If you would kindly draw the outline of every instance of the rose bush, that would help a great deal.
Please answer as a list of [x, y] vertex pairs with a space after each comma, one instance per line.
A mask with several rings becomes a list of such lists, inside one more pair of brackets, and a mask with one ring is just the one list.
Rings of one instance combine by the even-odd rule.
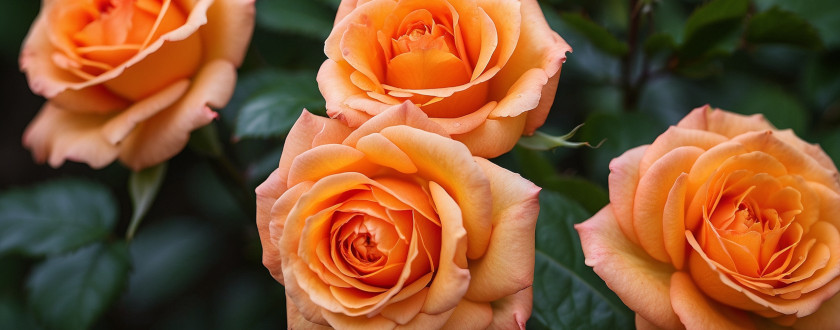
[[337, 120], [312, 115], [304, 111], [288, 135], [279, 166], [257, 190], [257, 223], [263, 248], [263, 262], [275, 278], [285, 285], [290, 328], [308, 328], [316, 323], [341, 328], [368, 326], [376, 329], [406, 326], [425, 329], [440, 328], [522, 328], [531, 313], [534, 258], [534, 232], [539, 206], [537, 198], [539, 188], [521, 177], [482, 158], [473, 157], [464, 145], [447, 137], [445, 131], [408, 102], [382, 112], [353, 131]]
[[321, 92], [326, 100], [328, 114], [354, 127], [379, 114], [389, 107], [407, 100], [418, 106], [434, 121], [441, 125], [451, 137], [466, 144], [475, 156], [494, 157], [510, 150], [522, 134], [530, 135], [543, 124], [553, 101], [562, 64], [571, 48], [548, 25], [536, 0], [513, 0], [495, 1], [473, 0], [343, 0], [340, 5], [332, 32], [326, 41], [325, 52], [328, 58], [322, 65], [317, 78]]
[[806, 143], [788, 130], [777, 130], [760, 115], [742, 116], [706, 106], [696, 109], [649, 145], [629, 150], [611, 162], [609, 181], [610, 204], [584, 223], [577, 225], [587, 263], [636, 314], [637, 325], [667, 328], [715, 329], [768, 327], [775, 324], [810, 329], [835, 328], [840, 322], [836, 309], [840, 303], [837, 293], [840, 288], [840, 185], [837, 168], [819, 146]]
[[192, 130], [207, 124], [218, 115], [207, 107], [224, 107], [232, 94], [236, 78], [236, 68], [243, 59], [254, 26], [254, 0], [43, 0], [41, 10], [26, 38], [20, 56], [20, 67], [26, 74], [32, 91], [49, 99], [24, 133], [23, 142], [33, 153], [36, 160], [57, 167], [67, 160], [84, 162], [95, 168], [103, 167], [118, 158], [129, 167], [136, 170], [156, 164], [171, 157], [184, 147]]

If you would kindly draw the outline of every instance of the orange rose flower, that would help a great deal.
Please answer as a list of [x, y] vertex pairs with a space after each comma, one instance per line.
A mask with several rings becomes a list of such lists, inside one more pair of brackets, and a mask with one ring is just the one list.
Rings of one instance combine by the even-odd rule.
[[537, 197], [539, 188], [521, 177], [482, 158], [473, 157], [464, 145], [447, 137], [445, 131], [409, 102], [386, 110], [354, 131], [338, 121], [303, 113], [288, 135], [279, 166], [257, 190], [257, 223], [263, 248], [263, 262], [275, 278], [286, 286], [289, 327], [307, 329], [318, 324], [342, 328], [362, 328], [380, 329], [404, 326], [422, 329], [448, 328], [522, 328], [531, 312], [534, 257], [534, 232], [539, 206]]
[[510, 150], [522, 134], [530, 135], [544, 123], [554, 98], [561, 67], [571, 49], [560, 36], [549, 27], [536, 0], [504, 0], [500, 1], [466, 0], [342, 0], [332, 32], [326, 41], [325, 52], [328, 57], [318, 74], [319, 87], [326, 100], [327, 113], [354, 128], [390, 107], [408, 100], [418, 106], [453, 138], [466, 144], [473, 154], [484, 157], [495, 157]]
[[840, 287], [840, 185], [837, 168], [819, 146], [805, 143], [789, 130], [777, 130], [760, 115], [743, 116], [707, 107], [696, 109], [649, 145], [629, 150], [611, 162], [609, 182], [611, 204], [577, 227], [587, 263], [636, 314], [638, 327], [653, 325], [670, 329], [685, 328], [696, 329], [764, 328], [781, 325], [807, 329], [834, 329], [839, 325]]
[[192, 130], [207, 124], [218, 115], [207, 107], [224, 107], [232, 94], [236, 78], [236, 68], [242, 60], [254, 26], [254, 0], [206, 0], [184, 1], [158, 0], [43, 0], [41, 11], [24, 42], [20, 59], [21, 68], [27, 75], [31, 90], [49, 100], [24, 133], [23, 144], [32, 150], [37, 162], [47, 161], [55, 168], [67, 160], [84, 162], [95, 168], [103, 167], [118, 158], [129, 167], [136, 170], [157, 164], [173, 156], [184, 147]]

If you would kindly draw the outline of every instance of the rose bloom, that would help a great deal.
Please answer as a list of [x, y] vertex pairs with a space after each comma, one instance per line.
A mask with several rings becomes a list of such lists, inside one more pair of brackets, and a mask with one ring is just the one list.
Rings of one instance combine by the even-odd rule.
[[529, 181], [482, 158], [473, 157], [464, 145], [447, 137], [445, 131], [409, 102], [390, 108], [353, 131], [337, 120], [312, 115], [304, 111], [288, 135], [279, 166], [257, 190], [257, 223], [263, 249], [263, 262], [274, 278], [286, 286], [289, 328], [309, 328], [318, 324], [341, 328], [361, 328], [380, 329], [406, 327], [422, 329], [444, 328], [523, 328], [531, 312], [534, 259], [534, 231], [539, 208], [537, 196], [540, 189]]
[[609, 191], [611, 203], [590, 219], [577, 226], [587, 263], [636, 314], [637, 327], [648, 327], [701, 329], [770, 328], [780, 325], [808, 329], [836, 328], [840, 323], [840, 298], [836, 294], [840, 288], [840, 185], [837, 168], [819, 146], [805, 143], [790, 130], [777, 130], [760, 115], [744, 116], [706, 107], [697, 108], [650, 144], [632, 149], [610, 162]]
[[32, 91], [49, 99], [24, 133], [23, 144], [32, 150], [35, 160], [58, 167], [66, 160], [84, 162], [95, 168], [103, 167], [118, 158], [130, 168], [137, 170], [154, 165], [173, 156], [184, 147], [192, 130], [207, 124], [218, 115], [207, 106], [222, 108], [231, 97], [236, 79], [236, 67], [242, 62], [254, 25], [254, 0], [43, 0], [41, 10], [24, 42], [20, 58], [21, 68], [26, 74]]
[[474, 155], [485, 157], [495, 157], [510, 150], [522, 134], [530, 135], [544, 123], [554, 98], [562, 64], [571, 48], [548, 25], [536, 0], [506, 0], [496, 1], [474, 0], [343, 0], [338, 10], [334, 28], [326, 41], [325, 52], [328, 58], [321, 67], [317, 78], [329, 115], [355, 127], [392, 106], [408, 100], [418, 106], [453, 138], [466, 144]]

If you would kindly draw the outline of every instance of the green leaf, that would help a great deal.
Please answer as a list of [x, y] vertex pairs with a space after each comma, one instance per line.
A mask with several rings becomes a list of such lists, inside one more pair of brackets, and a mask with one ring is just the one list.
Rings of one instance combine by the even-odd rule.
[[582, 146], [586, 146], [596, 148], [599, 146], [593, 146], [588, 142], [573, 142], [569, 141], [580, 128], [584, 124], [581, 124], [574, 128], [567, 134], [560, 136], [553, 136], [537, 130], [532, 136], [525, 136], [521, 137], [517, 144], [522, 147], [534, 150], [549, 150], [560, 147], [576, 148]]
[[517, 164], [512, 170], [520, 173], [524, 177], [542, 188], [551, 190], [562, 194], [566, 197], [580, 203], [589, 212], [594, 213], [610, 201], [606, 190], [594, 183], [579, 177], [558, 174], [556, 168], [548, 158], [547, 153], [524, 148], [517, 146], [509, 154], [513, 156]]
[[134, 208], [130, 224], [127, 230], [126, 237], [129, 241], [132, 239], [140, 223], [152, 204], [165, 177], [167, 167], [167, 163], [165, 162], [156, 166], [148, 168], [138, 172], [132, 172], [128, 184], [129, 192], [132, 202]]
[[88, 246], [69, 254], [51, 257], [34, 269], [27, 283], [28, 299], [35, 313], [47, 327], [54, 329], [88, 329], [119, 295], [128, 276], [130, 265], [125, 244], [118, 243], [111, 245], [97, 244]]
[[753, 43], [777, 43], [788, 44], [812, 49], [816, 49], [822, 47], [822, 41], [816, 29], [807, 21], [793, 12], [782, 10], [777, 7], [770, 8], [770, 10], [756, 14], [750, 20], [748, 24], [745, 36], [747, 41]]
[[597, 149], [589, 150], [585, 153], [586, 167], [588, 171], [588, 177], [603, 186], [607, 185], [606, 179], [609, 173], [608, 163], [614, 158], [619, 156], [627, 150], [645, 144], [651, 144], [657, 136], [665, 131], [667, 127], [656, 118], [644, 113], [593, 113], [586, 121], [586, 126], [581, 128], [580, 136], [582, 140], [597, 141], [604, 140], [603, 144]]
[[234, 135], [238, 138], [261, 138], [281, 136], [287, 134], [291, 127], [300, 115], [304, 108], [317, 110], [324, 107], [324, 101], [317, 87], [317, 83], [312, 74], [308, 73], [276, 72], [270, 79], [266, 79], [263, 85], [252, 94], [244, 103], [238, 114]]
[[603, 27], [596, 23], [584, 17], [579, 13], [564, 13], [560, 16], [565, 22], [581, 33], [590, 40], [595, 47], [609, 54], [617, 56], [622, 56], [628, 52], [628, 48], [627, 44], [619, 40]]
[[321, 40], [326, 39], [330, 32], [333, 26], [335, 9], [320, 2], [312, 1], [284, 0], [261, 0], [256, 2], [257, 21], [258, 25], [278, 32], [299, 34]]
[[191, 149], [199, 154], [212, 157], [223, 157], [223, 149], [215, 123], [211, 123], [191, 132], [190, 138], [188, 144]]
[[760, 10], [767, 10], [773, 7], [777, 7], [783, 10], [794, 13], [803, 18], [818, 31], [822, 40], [827, 48], [834, 48], [840, 45], [840, 33], [837, 33], [840, 26], [840, 17], [836, 0], [815, 0], [801, 1], [779, 0], [753, 0], [755, 6]]
[[75, 179], [63, 179], [25, 188], [13, 189], [0, 194], [0, 254], [12, 251], [16, 251], [29, 255], [40, 255], [66, 252], [107, 237], [111, 232], [117, 219], [117, 204], [107, 188], [97, 183]]
[[40, 329], [32, 315], [26, 310], [22, 302], [12, 298], [12, 296], [4, 294], [0, 294], [0, 329]]
[[533, 319], [542, 325], [554, 329], [627, 329], [633, 327], [633, 314], [591, 269], [584, 264], [584, 258], [578, 234], [572, 226], [586, 219], [591, 215], [577, 204], [556, 193], [544, 190], [540, 195], [540, 211], [536, 231], [536, 255], [535, 266]]
[[738, 102], [736, 102], [735, 106], [727, 110], [743, 114], [761, 114], [767, 118], [775, 127], [782, 129], [792, 128], [800, 137], [807, 133], [810, 122], [810, 116], [808, 111], [801, 103], [799, 99], [792, 95], [779, 85], [758, 82], [739, 94]]
[[649, 54], [654, 54], [659, 52], [668, 51], [672, 51], [677, 47], [673, 37], [669, 34], [665, 33], [656, 33], [651, 35], [645, 40], [644, 47], [645, 52]]
[[198, 279], [203, 275], [222, 252], [220, 239], [206, 222], [189, 219], [169, 218], [147, 225], [131, 243], [130, 252], [134, 265], [134, 269], [129, 280], [128, 290], [123, 300], [133, 311], [144, 311], [181, 293], [198, 283]]
[[748, 0], [714, 0], [697, 9], [691, 14], [686, 23], [684, 33], [684, 42], [681, 47], [681, 55], [685, 58], [694, 58], [712, 52], [730, 52], [734, 49], [737, 38], [736, 34], [747, 12], [748, 6]]

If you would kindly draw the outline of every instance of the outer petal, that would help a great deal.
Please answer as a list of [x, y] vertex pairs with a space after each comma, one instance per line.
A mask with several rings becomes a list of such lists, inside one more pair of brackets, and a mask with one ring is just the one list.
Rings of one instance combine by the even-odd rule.
[[840, 310], [840, 294], [832, 296], [832, 298], [822, 303], [818, 311], [808, 316], [798, 319], [794, 325], [794, 329], [829, 329], [840, 324], [840, 313], [837, 312]]
[[493, 302], [491, 304], [493, 308], [493, 320], [488, 329], [525, 329], [525, 325], [532, 312], [533, 296], [533, 288], [529, 287], [514, 294]]
[[128, 135], [121, 145], [120, 160], [132, 169], [137, 170], [156, 164], [173, 156], [185, 146], [189, 138], [189, 134], [192, 130], [207, 125], [218, 115], [209, 109], [208, 105], [220, 107], [227, 103], [232, 94], [236, 79], [236, 68], [228, 61], [215, 61], [204, 66], [195, 78], [192, 86], [185, 96], [176, 104], [150, 118]]
[[639, 168], [640, 162], [648, 146], [646, 145], [628, 150], [620, 156], [612, 160], [609, 165], [610, 172], [609, 177], [609, 194], [613, 212], [620, 227], [625, 236], [632, 242], [638, 244], [639, 240], [633, 227], [633, 207], [636, 191], [639, 181]]
[[491, 200], [485, 198], [491, 194], [489, 180], [480, 169], [464, 145], [436, 134], [402, 126], [384, 128], [381, 133], [408, 155], [416, 166], [420, 176], [436, 182], [445, 188], [455, 200], [463, 214], [463, 220], [468, 236], [467, 258], [476, 259], [484, 255], [489, 243], [492, 230], [491, 216], [492, 212]]
[[238, 67], [242, 62], [249, 44], [254, 27], [255, 13], [255, 0], [216, 0], [207, 12], [208, 22], [201, 32], [204, 39], [205, 51], [205, 58], [214, 59], [226, 59]]
[[672, 266], [653, 260], [647, 253], [625, 237], [619, 228], [609, 204], [591, 218], [575, 226], [580, 235], [586, 264], [592, 266], [594, 270], [619, 297], [625, 304], [644, 318], [659, 327], [669, 329], [675, 329], [683, 327], [670, 304], [670, 279], [674, 270]]
[[442, 329], [486, 329], [491, 323], [493, 319], [493, 310], [489, 303], [477, 303], [463, 298], [458, 304], [453, 313], [444, 325]]
[[331, 327], [311, 322], [304, 317], [300, 312], [290, 297], [287, 294], [286, 299], [286, 306], [288, 329], [297, 330], [328, 330], [332, 329]]
[[527, 114], [522, 114], [516, 117], [502, 117], [494, 119], [488, 119], [474, 130], [464, 134], [453, 135], [452, 138], [465, 144], [473, 155], [488, 158], [496, 157], [510, 150], [514, 147], [522, 133], [527, 120]]
[[470, 270], [472, 277], [466, 296], [470, 300], [487, 302], [494, 301], [513, 294], [531, 286], [533, 282], [534, 260], [534, 238], [536, 221], [539, 211], [538, 193], [541, 189], [519, 175], [506, 170], [482, 158], [475, 157], [476, 161], [491, 180], [491, 189], [493, 201], [493, 231], [488, 249], [483, 258], [470, 263]]
[[722, 135], [731, 138], [746, 132], [757, 131], [776, 130], [761, 114], [746, 116], [716, 109], [712, 109], [708, 104], [700, 107], [696, 108], [677, 124], [678, 127], [690, 128], [708, 131]]
[[101, 133], [100, 129], [107, 119], [107, 117], [74, 113], [59, 108], [48, 102], [26, 129], [23, 136], [23, 145], [32, 150], [34, 158], [38, 162], [48, 161], [51, 166], [57, 167], [63, 164], [66, 159], [85, 162], [94, 168], [101, 168], [113, 162], [119, 153], [118, 147], [108, 142]]
[[430, 120], [426, 114], [410, 102], [407, 101], [398, 105], [389, 108], [380, 114], [366, 122], [351, 133], [342, 143], [354, 147], [360, 138], [373, 133], [379, 132], [388, 127], [393, 126], [404, 125], [440, 135], [444, 137], [450, 137], [447, 133], [441, 126]]
[[720, 305], [718, 303], [708, 299], [703, 293], [699, 291], [689, 275], [683, 272], [675, 272], [671, 278], [671, 286], [670, 297], [674, 310], [679, 316], [681, 322], [685, 325], [687, 329], [755, 329], [755, 325], [747, 314], [743, 311]]

